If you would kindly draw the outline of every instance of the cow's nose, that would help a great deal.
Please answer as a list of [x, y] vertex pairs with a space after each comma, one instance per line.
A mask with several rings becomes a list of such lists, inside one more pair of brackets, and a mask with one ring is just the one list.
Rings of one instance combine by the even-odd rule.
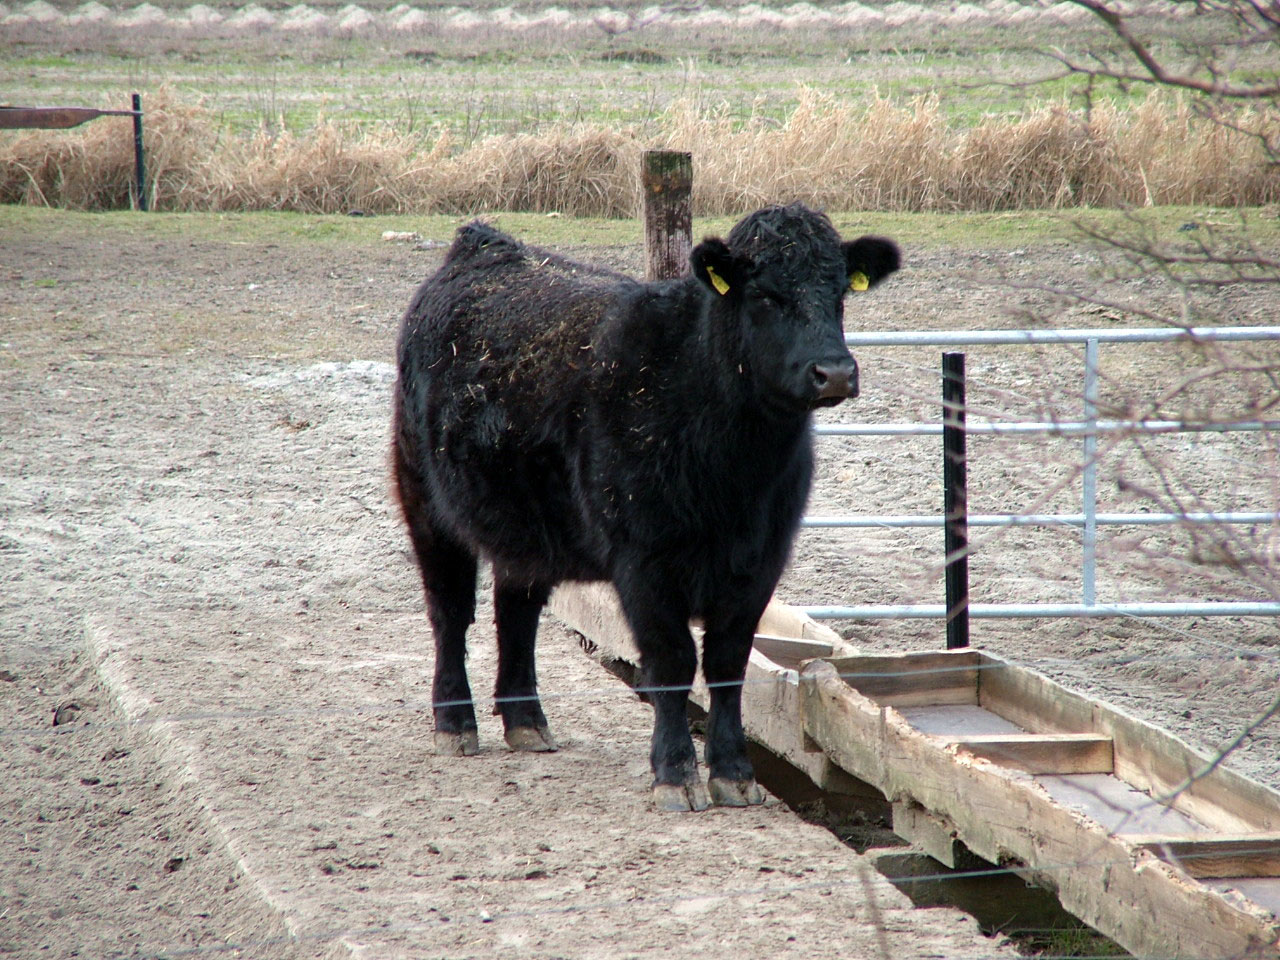
[[820, 362], [813, 366], [811, 372], [814, 383], [817, 389], [816, 400], [824, 405], [837, 403], [844, 399], [858, 396], [858, 372], [856, 362], [851, 359]]

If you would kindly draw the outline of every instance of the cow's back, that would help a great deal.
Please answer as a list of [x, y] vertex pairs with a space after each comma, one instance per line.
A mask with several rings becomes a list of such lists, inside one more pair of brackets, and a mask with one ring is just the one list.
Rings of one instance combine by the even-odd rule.
[[528, 396], [530, 390], [556, 396], [563, 381], [572, 379], [600, 321], [611, 303], [636, 283], [623, 275], [577, 263], [520, 243], [480, 222], [462, 227], [440, 270], [421, 285], [406, 314], [399, 350], [403, 375], [405, 361], [421, 363], [426, 378], [438, 384], [484, 383], [492, 387], [518, 382], [520, 396]]
[[472, 548], [494, 560], [555, 578], [601, 576], [598, 552], [590, 546], [574, 491], [573, 461], [593, 338], [604, 315], [636, 285], [625, 276], [580, 264], [522, 244], [482, 223], [463, 227], [440, 270], [420, 287], [405, 317], [398, 350], [397, 442], [408, 465], [420, 475], [437, 518]]

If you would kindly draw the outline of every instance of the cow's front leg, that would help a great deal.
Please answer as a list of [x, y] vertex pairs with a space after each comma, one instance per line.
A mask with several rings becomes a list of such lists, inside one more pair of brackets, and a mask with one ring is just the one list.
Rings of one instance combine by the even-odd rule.
[[623, 582], [618, 585], [623, 607], [640, 653], [640, 689], [654, 707], [655, 719], [650, 758], [654, 776], [653, 795], [658, 810], [673, 812], [705, 810], [712, 804], [698, 771], [697, 758], [689, 729], [687, 712], [688, 696], [697, 668], [696, 648], [687, 626], [687, 617], [672, 602], [670, 592], [664, 596]]
[[683, 640], [669, 642], [647, 653], [642, 649], [642, 687], [653, 704], [655, 715], [650, 757], [654, 776], [653, 793], [656, 806], [662, 811], [677, 812], [706, 810], [710, 805], [710, 798], [699, 774], [696, 753], [689, 730], [687, 710], [689, 692], [696, 670], [696, 649], [686, 628]]
[[764, 796], [754, 778], [754, 772], [746, 751], [746, 742], [741, 719], [741, 701], [746, 667], [754, 637], [755, 619], [737, 619], [724, 625], [709, 624], [703, 639], [703, 671], [710, 695], [705, 758], [709, 773], [708, 788], [713, 803], [723, 806], [745, 806], [763, 803]]

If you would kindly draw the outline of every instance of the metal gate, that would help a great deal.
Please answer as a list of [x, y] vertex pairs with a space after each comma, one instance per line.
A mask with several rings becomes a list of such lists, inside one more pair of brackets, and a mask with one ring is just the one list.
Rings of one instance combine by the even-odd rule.
[[[1158, 420], [1110, 420], [1097, 418], [1099, 349], [1102, 344], [1175, 341], [1208, 342], [1280, 341], [1280, 326], [980, 331], [866, 332], [845, 335], [850, 347], [871, 346], [1084, 345], [1083, 418], [1074, 422], [967, 422], [963, 430], [970, 435], [1041, 434], [1081, 438], [1083, 448], [1081, 512], [1070, 514], [968, 514], [967, 526], [984, 527], [1066, 525], [1082, 529], [1082, 589], [1079, 603], [969, 603], [967, 615], [979, 618], [1280, 615], [1280, 602], [1098, 602], [1095, 588], [1097, 527], [1112, 525], [1280, 523], [1280, 512], [1097, 513], [1097, 442], [1099, 435], [1120, 432], [1155, 434], [1163, 433], [1252, 431], [1280, 434], [1280, 420], [1257, 420], [1220, 423]], [[875, 619], [942, 618], [949, 614], [946, 603], [890, 605], [810, 606], [800, 608], [811, 617], [822, 619]], [[806, 516], [802, 525], [809, 528], [944, 527], [947, 518], [941, 513], [934, 515], [876, 515]], [[817, 436], [943, 436], [943, 422], [926, 423], [852, 423], [816, 425]]]

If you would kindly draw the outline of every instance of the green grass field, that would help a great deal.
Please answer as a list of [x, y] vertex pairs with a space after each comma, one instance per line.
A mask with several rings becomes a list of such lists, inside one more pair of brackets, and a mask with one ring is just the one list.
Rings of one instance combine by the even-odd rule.
[[[404, 33], [387, 30], [345, 37], [273, 32], [238, 34], [106, 29], [84, 25], [6, 32], [0, 38], [0, 72], [7, 77], [5, 95], [10, 103], [104, 105], [166, 86], [183, 101], [200, 101], [236, 130], [282, 125], [295, 132], [311, 127], [319, 116], [362, 123], [386, 123], [403, 132], [446, 126], [465, 144], [489, 134], [536, 132], [544, 126], [583, 121], [645, 126], [678, 101], [739, 117], [764, 116], [780, 121], [794, 108], [805, 85], [854, 105], [878, 93], [901, 103], [936, 94], [948, 120], [967, 125], [988, 116], [1015, 117], [1051, 99], [1083, 105], [1085, 95], [1128, 103], [1147, 95], [1141, 86], [1088, 85], [1083, 78], [1049, 79], [1062, 71], [1044, 52], [1056, 48], [1076, 57], [1115, 46], [1100, 26], [1087, 19], [1071, 26], [1029, 23], [1012, 30], [988, 21], [938, 30], [910, 24], [897, 28], [693, 29], [658, 23], [613, 34], [590, 24], [555, 32], [492, 28]], [[467, 5], [474, 12], [499, 5], [490, 1]], [[309, 5], [332, 13], [338, 2]], [[1167, 45], [1178, 39], [1160, 24]], [[283, 15], [286, 4], [264, 4]], [[1179, 24], [1178, 31], [1199, 30], [1197, 25]], [[643, 4], [616, 4], [634, 12]], [[162, 4], [176, 14], [185, 7]]]

